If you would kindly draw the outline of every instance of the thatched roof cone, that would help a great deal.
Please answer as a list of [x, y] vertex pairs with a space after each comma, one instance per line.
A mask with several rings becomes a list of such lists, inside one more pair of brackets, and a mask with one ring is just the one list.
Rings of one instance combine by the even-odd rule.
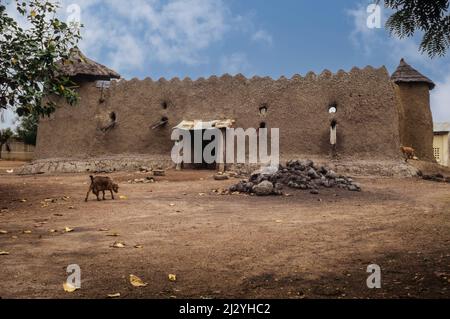
[[399, 66], [396, 71], [392, 74], [391, 80], [396, 83], [425, 83], [429, 85], [430, 90], [433, 90], [435, 86], [434, 82], [419, 72], [411, 66], [402, 58]]
[[81, 52], [79, 48], [73, 48], [71, 50], [69, 59], [60, 62], [60, 71], [66, 75], [72, 78], [83, 78], [93, 80], [104, 80], [119, 79], [122, 77], [118, 73], [101, 64], [94, 61], [88, 58]]

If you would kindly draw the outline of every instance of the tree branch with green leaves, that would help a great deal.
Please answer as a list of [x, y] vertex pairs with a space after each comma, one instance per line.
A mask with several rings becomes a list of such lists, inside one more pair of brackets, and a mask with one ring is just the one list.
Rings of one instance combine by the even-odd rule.
[[[419, 50], [432, 58], [439, 56], [444, 56], [447, 52], [450, 46], [450, 25], [449, 0], [384, 0], [385, 7], [395, 11], [389, 18], [385, 25], [391, 36], [396, 36], [402, 39], [414, 36], [418, 31], [423, 34]], [[379, 4], [380, 0], [376, 2]]]
[[1, 160], [2, 151], [4, 146], [6, 146], [6, 150], [9, 151], [10, 151], [10, 149], [9, 142], [12, 137], [14, 137], [14, 132], [9, 128], [1, 130], [0, 131], [0, 158]]
[[14, 0], [15, 10], [27, 20], [27, 26], [21, 26], [18, 21], [8, 15], [6, 4], [0, 0], [0, 109], [10, 109], [16, 112], [19, 117], [35, 114], [42, 116], [49, 115], [56, 110], [56, 104], [50, 99], [46, 99], [47, 96], [55, 96], [63, 98], [71, 105], [75, 104], [78, 100], [75, 84], [69, 78], [58, 72], [58, 65], [61, 61], [69, 58], [70, 49], [77, 46], [80, 39], [80, 26], [68, 24], [57, 18], [58, 3], [53, 1], [35, 0], [24, 1], [20, 0]]

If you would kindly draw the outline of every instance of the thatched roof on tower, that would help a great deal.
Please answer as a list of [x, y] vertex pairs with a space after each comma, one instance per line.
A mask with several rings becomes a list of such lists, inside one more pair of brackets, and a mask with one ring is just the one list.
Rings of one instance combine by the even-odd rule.
[[104, 80], [119, 79], [122, 77], [118, 73], [101, 64], [94, 61], [88, 58], [81, 52], [79, 48], [72, 48], [70, 54], [70, 56], [68, 60], [61, 61], [60, 71], [66, 75], [72, 78], [88, 79], [93, 81], [98, 80]]
[[411, 66], [402, 58], [399, 66], [393, 74], [391, 78], [393, 82], [398, 83], [424, 83], [428, 84], [431, 90], [433, 90], [435, 86], [434, 82], [427, 77], [422, 74]]

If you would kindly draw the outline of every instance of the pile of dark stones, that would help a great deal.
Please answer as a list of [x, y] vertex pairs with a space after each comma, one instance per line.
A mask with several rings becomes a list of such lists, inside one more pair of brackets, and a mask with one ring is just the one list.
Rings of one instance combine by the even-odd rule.
[[229, 191], [232, 193], [236, 192], [241, 193], [254, 194], [260, 196], [279, 195], [283, 195], [283, 188], [288, 187], [294, 189], [298, 189], [308, 191], [312, 194], [319, 194], [320, 188], [338, 188], [356, 192], [360, 192], [361, 188], [359, 184], [354, 182], [352, 178], [338, 174], [332, 170], [322, 166], [317, 166], [312, 160], [293, 160], [288, 162], [285, 166], [280, 165], [279, 168], [269, 167], [263, 168], [251, 174], [250, 179], [240, 181], [239, 183], [230, 187]]

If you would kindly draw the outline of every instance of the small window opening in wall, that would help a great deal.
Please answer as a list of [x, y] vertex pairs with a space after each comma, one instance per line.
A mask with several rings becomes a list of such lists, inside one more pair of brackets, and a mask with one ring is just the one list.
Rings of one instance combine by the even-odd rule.
[[260, 129], [264, 129], [268, 127], [267, 126], [266, 122], [261, 122], [259, 127]]
[[331, 122], [331, 126], [333, 129], [336, 128], [337, 124], [337, 122], [338, 121], [334, 120]]
[[331, 153], [332, 157], [336, 157], [337, 155], [337, 122], [336, 120], [332, 120], [330, 128], [330, 135]]
[[434, 152], [434, 155], [438, 163], [441, 163], [441, 149], [439, 148], [433, 148]]
[[333, 105], [330, 105], [329, 109], [329, 113], [332, 114], [338, 113], [337, 112], [337, 105], [335, 104], [331, 104]]
[[164, 110], [168, 109], [168, 102], [167, 101], [163, 101], [161, 104], [161, 106]]
[[165, 127], [169, 122], [169, 121], [168, 117], [165, 117], [165, 116], [161, 118], [161, 120], [153, 125], [152, 125], [151, 129], [154, 130], [161, 127]]
[[259, 109], [260, 115], [266, 116], [265, 115], [267, 114], [268, 110], [268, 108], [266, 104], [263, 104]]
[[115, 112], [111, 112], [109, 115], [110, 119], [110, 123], [105, 127], [101, 128], [100, 130], [105, 133], [112, 129], [116, 126], [117, 122], [117, 117]]

